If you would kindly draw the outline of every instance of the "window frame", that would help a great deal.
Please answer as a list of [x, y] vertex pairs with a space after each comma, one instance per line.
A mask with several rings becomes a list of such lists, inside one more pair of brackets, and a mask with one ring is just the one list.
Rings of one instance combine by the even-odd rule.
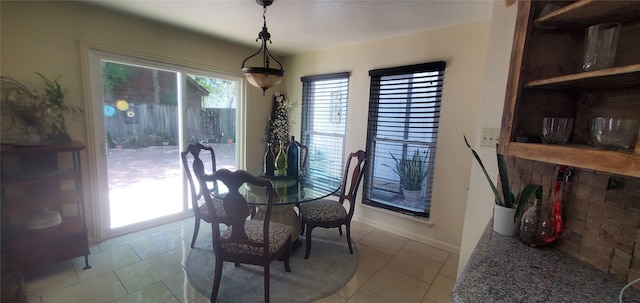
[[[435, 156], [437, 149], [437, 140], [446, 62], [441, 61], [427, 63], [371, 70], [370, 71], [370, 94], [367, 130], [366, 146], [368, 157], [368, 164], [365, 173], [363, 187], [362, 203], [368, 205], [419, 217], [430, 218], [430, 214], [435, 168]], [[408, 145], [413, 145], [415, 151], [425, 145], [429, 148], [427, 175], [426, 180], [422, 185], [424, 196], [424, 205], [421, 210], [404, 205], [400, 205], [401, 191], [399, 181], [395, 181], [398, 189], [393, 191], [380, 185], [380, 180], [385, 180], [386, 174], [379, 173], [374, 176], [374, 172], [383, 170], [382, 166], [390, 166], [383, 161], [385, 157], [390, 158], [385, 155], [376, 154], [376, 142], [387, 144], [401, 144], [403, 154], [408, 150]], [[407, 137], [400, 138], [392, 137], [382, 137], [380, 128], [390, 128], [392, 123], [388, 122], [378, 123], [385, 113], [390, 113], [391, 111], [381, 111], [380, 95], [391, 97], [400, 97], [396, 100], [402, 100], [402, 95], [408, 95], [406, 103], [393, 101], [393, 105], [403, 105], [407, 108], [401, 117], [396, 117], [392, 119], [402, 119], [403, 125], [401, 131], [406, 137], [412, 128], [409, 124], [417, 122], [418, 118], [423, 119], [428, 118], [428, 114], [423, 117], [411, 117], [412, 100], [428, 100], [432, 97], [435, 101], [420, 101], [424, 104], [433, 104], [433, 127], [424, 126], [419, 130], [436, 131], [431, 135], [425, 135], [424, 140], [412, 140]], [[434, 88], [434, 97], [415, 96], [421, 92], [413, 93], [413, 83], [407, 84], [402, 93], [393, 93], [392, 84], [383, 84], [383, 78], [391, 78], [395, 77], [415, 79], [420, 79], [415, 74], [438, 72], [434, 76], [437, 80], [426, 86], [426, 88]], [[380, 153], [389, 151], [380, 145]], [[386, 183], [392, 184], [391, 179], [386, 179]], [[386, 89], [392, 93], [380, 93]], [[378, 158], [382, 164], [375, 164]], [[387, 174], [392, 168], [388, 168]]]
[[[344, 157], [346, 141], [346, 117], [348, 102], [349, 84], [350, 72], [342, 72], [338, 73], [325, 74], [301, 77], [303, 87], [302, 92], [301, 121], [301, 138], [298, 139], [302, 144], [307, 146], [309, 151], [306, 170], [315, 169], [322, 171], [327, 172], [329, 178], [341, 178], [344, 164]], [[334, 161], [330, 161], [332, 167], [326, 168], [321, 168], [315, 167], [318, 162], [314, 162], [314, 158], [316, 154], [317, 147], [311, 137], [314, 136], [323, 136], [326, 138], [335, 138], [334, 142], [341, 145], [340, 147], [326, 152], [334, 157]], [[335, 110], [338, 107], [339, 123], [342, 128], [340, 132], [335, 132], [319, 131], [315, 129], [311, 129], [315, 119], [321, 118], [326, 118], [327, 111]], [[331, 93], [331, 85], [325, 86], [321, 83], [327, 81], [338, 81], [337, 87], [339, 88], [338, 104], [330, 104], [331, 108], [327, 110], [326, 108], [317, 115], [311, 112], [315, 108], [309, 103], [319, 96], [314, 90], [320, 88], [325, 91], [319, 92], [321, 105], [326, 105], [326, 102], [332, 102], [335, 97], [326, 95]], [[335, 124], [336, 121], [331, 121], [327, 124]], [[321, 85], [321, 87], [316, 87], [316, 85]]]

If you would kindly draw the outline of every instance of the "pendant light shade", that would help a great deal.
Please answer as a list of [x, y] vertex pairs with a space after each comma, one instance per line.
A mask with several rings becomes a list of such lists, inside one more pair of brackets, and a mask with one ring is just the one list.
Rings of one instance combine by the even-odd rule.
[[[258, 51], [244, 60], [242, 64], [242, 72], [249, 83], [256, 87], [262, 89], [264, 95], [266, 90], [280, 83], [284, 77], [284, 71], [280, 62], [271, 55], [267, 47], [267, 41], [271, 43], [270, 34], [267, 29], [266, 22], [266, 8], [274, 2], [271, 0], [257, 0], [255, 1], [264, 8], [263, 17], [264, 22], [263, 25], [262, 30], [258, 35], [256, 41], [261, 40], [261, 46]], [[245, 67], [248, 61], [257, 56], [262, 53], [261, 67]], [[279, 69], [275, 69], [270, 67], [271, 60], [275, 61], [279, 65]]]

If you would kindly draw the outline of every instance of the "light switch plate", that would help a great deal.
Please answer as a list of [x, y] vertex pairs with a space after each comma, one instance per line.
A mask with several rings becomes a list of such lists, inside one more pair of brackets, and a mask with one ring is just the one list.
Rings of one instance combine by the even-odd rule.
[[482, 130], [480, 146], [491, 147], [495, 148], [497, 143], [498, 143], [500, 130], [499, 128], [483, 128]]

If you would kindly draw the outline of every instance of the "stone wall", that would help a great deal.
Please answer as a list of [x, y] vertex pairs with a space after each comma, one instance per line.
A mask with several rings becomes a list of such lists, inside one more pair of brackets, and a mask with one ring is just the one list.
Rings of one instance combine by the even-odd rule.
[[[557, 248], [623, 281], [632, 281], [640, 276], [640, 179], [581, 169], [571, 169], [571, 175], [562, 189], [563, 231], [556, 243]], [[516, 158], [508, 158], [510, 182], [515, 194], [528, 183], [542, 184], [544, 189], [543, 204], [547, 210], [551, 205], [553, 188], [559, 169], [557, 165]]]

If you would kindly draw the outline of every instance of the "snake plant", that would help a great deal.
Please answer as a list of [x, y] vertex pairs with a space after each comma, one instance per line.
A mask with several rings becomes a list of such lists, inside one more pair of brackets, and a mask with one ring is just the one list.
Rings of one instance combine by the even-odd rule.
[[428, 161], [429, 151], [424, 152], [424, 157], [420, 156], [420, 151], [416, 148], [412, 157], [408, 158], [404, 155], [398, 160], [393, 154], [389, 153], [395, 162], [395, 167], [388, 166], [400, 177], [400, 184], [404, 190], [421, 190], [424, 182], [423, 182], [428, 172]]
[[531, 195], [535, 194], [537, 199], [542, 199], [542, 186], [537, 184], [527, 184], [518, 195], [516, 199], [516, 197], [511, 190], [509, 181], [506, 161], [504, 155], [497, 153], [497, 161], [500, 181], [501, 184], [502, 196], [499, 192], [485, 168], [482, 161], [476, 151], [468, 143], [466, 136], [463, 136], [466, 145], [470, 150], [482, 169], [482, 170], [490, 185], [495, 197], [495, 203], [498, 205], [509, 208], [515, 208], [514, 222], [519, 218], [523, 211], [524, 207], [527, 203]]

